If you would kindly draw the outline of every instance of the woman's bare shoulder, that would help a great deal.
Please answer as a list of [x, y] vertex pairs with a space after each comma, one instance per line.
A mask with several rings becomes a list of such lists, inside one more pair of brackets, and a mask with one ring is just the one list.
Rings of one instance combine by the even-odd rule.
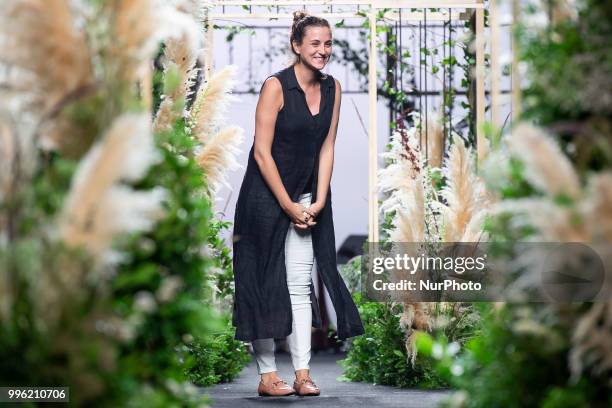
[[282, 86], [279, 79], [275, 76], [269, 76], [264, 82], [260, 95], [260, 103], [268, 107], [274, 107], [278, 110], [280, 110], [282, 106], [283, 100]]
[[278, 94], [282, 94], [282, 86], [280, 80], [276, 76], [272, 75], [273, 76], [270, 76], [265, 80], [262, 88], [262, 92], [266, 91], [269, 93]]

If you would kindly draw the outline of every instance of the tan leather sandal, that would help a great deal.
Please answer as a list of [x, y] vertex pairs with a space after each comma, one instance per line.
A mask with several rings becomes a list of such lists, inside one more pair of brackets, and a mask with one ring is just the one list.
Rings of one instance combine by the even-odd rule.
[[261, 396], [282, 396], [293, 395], [295, 392], [295, 390], [289, 386], [290, 385], [283, 380], [278, 380], [266, 384], [260, 381], [258, 389], [258, 394]]
[[304, 378], [299, 381], [295, 380], [293, 386], [293, 388], [298, 395], [303, 396], [315, 396], [320, 395], [320, 390], [312, 380], [311, 378]]

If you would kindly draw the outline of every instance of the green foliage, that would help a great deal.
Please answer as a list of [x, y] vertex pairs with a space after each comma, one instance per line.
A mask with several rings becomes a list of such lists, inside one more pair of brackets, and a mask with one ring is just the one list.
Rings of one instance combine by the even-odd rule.
[[405, 345], [405, 336], [399, 325], [399, 315], [402, 311], [402, 306], [398, 304], [370, 302], [361, 302], [361, 294], [355, 294], [354, 297], [358, 305], [360, 315], [364, 324], [365, 334], [353, 340], [347, 357], [341, 363], [345, 370], [343, 377], [352, 381], [361, 381], [403, 387], [436, 388], [444, 387], [448, 384], [441, 378], [433, 368], [429, 358], [418, 358], [414, 366], [408, 361]]
[[385, 213], [384, 216], [383, 221], [381, 225], [380, 242], [383, 243], [389, 242], [389, 233], [394, 227], [393, 221], [394, 221], [396, 214], [396, 210], [392, 210]]
[[223, 330], [208, 334], [202, 338], [196, 339], [188, 346], [193, 360], [193, 364], [188, 372], [189, 379], [195, 384], [203, 386], [208, 386], [222, 382], [228, 382], [234, 379], [247, 364], [250, 360], [250, 356], [244, 342], [240, 341], [234, 339], [235, 333], [235, 329], [231, 324], [231, 318], [225, 317]]
[[593, 114], [609, 116], [612, 112], [608, 103], [602, 103], [612, 92], [609, 79], [612, 75], [612, 57], [609, 51], [609, 41], [612, 31], [610, 20], [612, 9], [604, 2], [589, 0], [580, 8], [577, 20], [568, 19], [551, 26], [544, 30], [529, 30], [525, 27], [518, 27], [517, 36], [521, 43], [521, 59], [528, 62], [528, 74], [531, 82], [525, 91], [526, 102], [524, 116], [545, 124], [553, 123], [562, 118], [565, 120], [582, 119]]
[[[234, 41], [236, 35], [246, 32], [249, 35], [254, 36], [255, 34], [255, 30], [251, 28], [246, 26], [236, 25], [230, 25], [225, 27], [227, 32], [226, 37], [226, 42], [230, 43], [230, 42]], [[213, 27], [215, 28], [215, 29], [220, 27], [217, 26]]]
[[194, 147], [194, 141], [185, 131], [184, 123], [179, 121], [172, 131], [156, 135], [157, 143], [163, 159], [151, 169], [138, 187], [146, 190], [162, 185], [168, 192], [168, 198], [165, 203], [166, 214], [153, 231], [133, 237], [126, 245], [125, 251], [130, 256], [121, 264], [113, 286], [113, 295], [115, 310], [126, 319], [140, 306], [133, 301], [139, 296], [148, 295], [156, 299], [156, 307], [147, 312], [132, 343], [122, 348], [121, 376], [117, 378], [118, 387], [129, 389], [131, 383], [120, 377], [138, 376], [151, 383], [162, 385], [169, 379], [184, 380], [185, 364], [189, 362], [187, 344], [192, 337], [219, 329], [220, 323], [214, 312], [204, 299], [212, 297], [206, 283], [206, 271], [212, 262], [201, 254], [200, 248], [207, 243], [209, 222], [212, 215], [210, 201], [198, 193], [204, 189], [205, 183], [201, 170], [190, 153]]
[[[508, 304], [494, 308], [480, 303], [478, 307], [483, 317], [482, 329], [460, 349], [442, 334], [422, 336], [417, 342], [420, 352], [437, 359], [436, 368], [439, 374], [460, 391], [447, 402], [447, 406], [476, 407], [612, 407], [612, 398], [604, 378], [586, 374], [576, 379], [571, 377], [568, 365], [572, 334], [578, 317], [591, 305], [583, 304], [550, 306], [543, 304]], [[518, 34], [521, 41], [522, 53], [521, 57], [527, 64], [530, 81], [526, 94], [525, 117], [541, 124], [554, 125], [572, 120], [571, 129], [588, 129], [589, 149], [581, 147], [580, 130], [562, 143], [570, 157], [584, 164], [583, 170], [597, 170], [605, 166], [606, 158], [596, 150], [606, 146], [601, 140], [609, 137], [609, 116], [604, 120], [597, 98], [587, 101], [589, 92], [597, 89], [602, 96], [608, 91], [609, 75], [601, 72], [610, 72], [608, 45], [610, 34], [609, 7], [600, 2], [587, 2], [579, 14], [578, 20], [568, 20], [540, 31], [531, 32], [521, 29]], [[517, 259], [514, 244], [530, 238], [537, 231], [527, 224], [516, 227], [508, 213], [489, 218], [486, 228], [491, 237], [490, 255], [510, 259]], [[517, 199], [542, 196], [525, 179], [523, 166], [519, 158], [511, 158], [506, 179], [497, 192], [504, 199]], [[556, 197], [554, 203], [561, 207], [573, 205], [567, 197]], [[515, 279], [518, 272], [508, 273], [508, 279]]]
[[[589, 401], [587, 397], [595, 391], [593, 385], [582, 379], [578, 384], [566, 387], [554, 387], [550, 389], [540, 404], [542, 408], [589, 408], [594, 406], [593, 401]], [[608, 405], [605, 402], [605, 398], [601, 398], [603, 402], [600, 406], [612, 406], [612, 397], [610, 397]]]
[[31, 181], [31, 188], [19, 190], [16, 196], [0, 204], [0, 209], [12, 212], [12, 218], [19, 219], [18, 228], [18, 235], [25, 236], [35, 233], [40, 227], [41, 220], [56, 215], [61, 208], [65, 196], [70, 186], [70, 181], [78, 163], [74, 160], [66, 158], [52, 152], [45, 153], [39, 152], [39, 160], [42, 164], [38, 168]]
[[475, 303], [463, 303], [455, 302], [451, 303], [445, 302], [437, 302], [433, 304], [433, 308], [430, 312], [434, 319], [434, 323], [432, 329], [432, 336], [441, 336], [451, 342], [454, 342], [461, 346], [479, 335], [482, 328], [482, 323], [480, 315], [480, 310]]
[[[60, 271], [67, 273], [92, 269], [91, 261], [80, 251], [70, 250], [58, 243], [45, 242], [32, 235], [14, 240], [8, 247], [0, 247], [0, 269], [3, 275], [0, 279], [7, 279], [10, 284], [10, 296], [6, 291], [1, 302], [10, 301], [9, 317], [1, 315], [0, 326], [0, 383], [13, 386], [52, 386], [81, 385], [80, 389], [71, 393], [71, 401], [78, 405], [87, 400], [104, 381], [99, 378], [92, 378], [92, 372], [101, 373], [109, 370], [105, 365], [103, 352], [113, 348], [114, 341], [87, 328], [93, 321], [92, 311], [108, 308], [108, 304], [99, 295], [95, 282], [64, 292], [71, 295], [54, 304], [52, 311], [45, 295], [57, 290], [56, 282], [43, 281], [47, 285], [41, 286], [41, 271]], [[72, 266], [72, 270], [61, 270], [68, 258]]]
[[229, 229], [231, 223], [217, 219], [213, 219], [209, 226], [208, 241], [213, 255], [212, 259], [217, 272], [212, 278], [216, 291], [216, 296], [226, 302], [231, 302], [234, 294], [234, 287], [233, 262], [230, 248], [220, 236], [222, 231]]
[[478, 306], [483, 317], [483, 329], [467, 343], [465, 349], [458, 353], [459, 349], [451, 346], [446, 337], [440, 336], [435, 339], [428, 335], [423, 335], [417, 343], [420, 352], [436, 359], [436, 369], [451, 385], [466, 392], [469, 397], [463, 407], [489, 407], [494, 406], [517, 407], [545, 406], [549, 407], [590, 406], [604, 406], [612, 402], [609, 395], [601, 391], [605, 389], [602, 383], [581, 381], [573, 385], [568, 383], [569, 373], [566, 357], [569, 345], [567, 320], [551, 313], [544, 316], [547, 325], [540, 325], [529, 320], [529, 313], [546, 313], [544, 308], [532, 310], [522, 305], [513, 305], [495, 309], [485, 303]]
[[[173, 130], [155, 136], [161, 159], [135, 187], [144, 190], [161, 187], [166, 188], [165, 215], [151, 232], [124, 237], [114, 245], [124, 255], [115, 275], [107, 282], [91, 277], [70, 281], [75, 286], [62, 288], [63, 297], [54, 308], [45, 307], [34, 295], [40, 291], [56, 291], [62, 280], [51, 278], [52, 286], [40, 286], [41, 277], [58, 273], [87, 277], [93, 267], [89, 258], [81, 251], [69, 250], [45, 237], [45, 224], [59, 213], [77, 163], [54, 154], [45, 156], [29, 188], [22, 189], [16, 198], [2, 202], [2, 211], [10, 211], [23, 222], [18, 223], [10, 246], [0, 248], [0, 268], [9, 280], [14, 298], [9, 321], [3, 320], [0, 329], [0, 358], [3, 362], [0, 379], [5, 384], [29, 386], [72, 386], [71, 400], [74, 405], [103, 406], [196, 406], [204, 400], [188, 390], [187, 379], [206, 378], [206, 383], [231, 380], [249, 359], [242, 343], [234, 340], [226, 319], [220, 319], [211, 305], [212, 290], [207, 280], [216, 279], [225, 296], [231, 296], [231, 256], [217, 235], [228, 224], [212, 221], [211, 200], [200, 193], [206, 185], [202, 172], [191, 155], [194, 144], [183, 123], [178, 123]], [[221, 255], [214, 259], [207, 258], [201, 248], [209, 243]], [[224, 268], [226, 273], [210, 277], [206, 272], [215, 266]], [[52, 325], [49, 315], [56, 315], [58, 323]]]
[[[196, 142], [187, 131], [184, 121], [179, 120], [172, 131], [159, 134], [157, 141], [165, 159], [152, 169], [141, 185], [144, 189], [160, 184], [171, 193], [166, 205], [167, 216], [152, 233], [131, 243], [131, 261], [118, 276], [115, 286], [118, 310], [129, 310], [129, 301], [135, 294], [145, 292], [158, 293], [163, 280], [171, 276], [180, 277], [183, 283], [169, 307], [161, 306], [158, 312], [152, 314], [138, 342], [127, 352], [141, 361], [136, 370], [143, 370], [143, 361], [152, 363], [148, 375], [161, 382], [166, 378], [180, 378], [185, 372], [189, 379], [201, 385], [208, 385], [221, 381], [229, 381], [235, 377], [249, 360], [249, 355], [242, 342], [236, 341], [226, 317], [219, 317], [211, 302], [213, 295], [230, 300], [233, 295], [233, 280], [232, 261], [229, 249], [218, 234], [230, 224], [213, 218], [211, 199], [204, 193], [206, 185], [204, 174], [192, 155]], [[203, 255], [202, 249], [205, 245], [213, 250], [208, 258]], [[152, 368], [162, 362], [164, 369]], [[219, 290], [214, 295], [212, 285]], [[212, 270], [221, 272], [213, 275]]]
[[361, 290], [362, 276], [362, 256], [356, 256], [347, 262], [347, 264], [343, 265], [338, 269], [350, 293], [354, 294]]
[[520, 58], [526, 62], [526, 75], [530, 80], [524, 92], [522, 117], [552, 129], [560, 138], [560, 144], [575, 164], [580, 174], [612, 167], [612, 110], [609, 102], [612, 97], [612, 56], [609, 45], [612, 34], [612, 8], [608, 2], [588, 0], [580, 4], [577, 18], [568, 18], [541, 30], [531, 30], [520, 25], [515, 32], [521, 51]]
[[[167, 317], [178, 323], [190, 316], [197, 325], [190, 330], [182, 332], [181, 341], [170, 347], [180, 352], [180, 364], [173, 373], [186, 375], [190, 380], [202, 385], [208, 385], [221, 381], [228, 381], [234, 378], [244, 366], [249, 357], [248, 352], [242, 344], [233, 339], [233, 333], [225, 315], [231, 304], [234, 295], [231, 251], [219, 234], [231, 224], [217, 219], [212, 212], [212, 199], [207, 191], [206, 176], [193, 157], [198, 143], [191, 135], [188, 124], [182, 119], [178, 119], [172, 130], [158, 135], [158, 144], [163, 151], [166, 165], [172, 168], [171, 173], [163, 168], [154, 168], [150, 173], [150, 179], [142, 185], [160, 183], [159, 174], [174, 174], [164, 180], [164, 186], [172, 191], [174, 200], [170, 200], [167, 222], [163, 231], [167, 240], [173, 244], [169, 257], [175, 257], [182, 262], [173, 268], [183, 274], [187, 272], [193, 281], [184, 284], [182, 291], [191, 292], [196, 302], [191, 313]], [[154, 101], [161, 101], [161, 92], [170, 93], [178, 84], [173, 80], [171, 71], [164, 74], [159, 70], [155, 70], [156, 85], [154, 89]], [[156, 275], [154, 265], [148, 265], [140, 270]], [[173, 109], [182, 110], [184, 101], [176, 101], [180, 104]], [[143, 260], [150, 259], [152, 253], [143, 255]], [[150, 242], [146, 242], [144, 248], [151, 248]], [[234, 30], [232, 36], [241, 30]]]
[[[244, 366], [248, 357], [243, 345], [235, 341], [227, 317], [220, 317], [212, 305], [213, 291], [209, 281], [215, 280], [223, 296], [231, 297], [231, 256], [217, 235], [227, 224], [213, 221], [211, 198], [206, 194], [207, 182], [193, 156], [196, 144], [182, 119], [171, 130], [154, 135], [159, 159], [143, 179], [128, 187], [143, 191], [161, 189], [165, 192], [164, 213], [150, 231], [115, 237], [112, 262], [93, 257], [84, 250], [67, 248], [58, 236], [57, 225], [78, 161], [96, 141], [103, 138], [105, 129], [121, 114], [142, 111], [144, 101], [134, 78], [122, 75], [126, 69], [119, 59], [106, 52], [112, 8], [101, 10], [106, 3], [93, 2], [92, 6], [99, 18], [82, 22], [99, 55], [94, 55], [95, 86], [70, 94], [69, 103], [44, 121], [61, 123], [64, 138], [71, 149], [47, 153], [28, 143], [16, 152], [10, 174], [14, 179], [14, 194], [0, 197], [1, 240], [0, 247], [0, 384], [20, 386], [70, 386], [71, 406], [177, 407], [200, 406], [205, 400], [188, 380], [193, 375], [206, 377], [208, 382], [230, 380]], [[160, 69], [154, 73], [154, 105], [158, 106], [162, 93], [179, 86], [177, 72], [171, 69], [164, 76]], [[29, 152], [34, 158], [33, 175], [20, 159], [30, 159]], [[219, 258], [210, 259], [206, 246], [214, 248]], [[214, 276], [210, 272], [215, 266], [225, 272]], [[182, 101], [177, 101], [175, 108], [182, 110]], [[200, 373], [198, 365], [210, 366]]]

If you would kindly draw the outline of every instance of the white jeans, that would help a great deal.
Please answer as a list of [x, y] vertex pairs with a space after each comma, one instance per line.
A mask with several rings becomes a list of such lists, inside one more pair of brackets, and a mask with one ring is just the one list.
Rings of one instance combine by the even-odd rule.
[[[312, 315], [310, 295], [311, 274], [314, 262], [314, 256], [311, 233], [310, 229], [303, 230], [295, 228], [295, 225], [291, 222], [287, 234], [285, 245], [285, 257], [287, 281], [291, 302], [293, 316], [292, 333], [286, 338], [291, 354], [294, 370], [309, 369], [309, 363], [311, 355], [311, 337]], [[274, 338], [253, 340], [252, 344], [258, 368], [259, 374], [277, 371], [274, 353]], [[311, 193], [305, 193], [299, 196], [299, 203], [306, 208], [310, 206]]]

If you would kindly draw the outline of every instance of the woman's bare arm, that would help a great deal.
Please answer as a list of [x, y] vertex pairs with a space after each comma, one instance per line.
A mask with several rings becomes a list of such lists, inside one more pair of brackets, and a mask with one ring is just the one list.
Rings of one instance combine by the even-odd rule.
[[278, 201], [280, 206], [290, 217], [295, 224], [299, 226], [307, 225], [300, 221], [304, 208], [298, 203], [293, 202], [286, 190], [271, 152], [272, 144], [274, 136], [275, 125], [278, 113], [282, 106], [283, 100], [282, 87], [279, 80], [274, 77], [270, 77], [265, 82], [262, 88], [256, 109], [255, 137], [254, 150], [254, 158], [265, 181]]

